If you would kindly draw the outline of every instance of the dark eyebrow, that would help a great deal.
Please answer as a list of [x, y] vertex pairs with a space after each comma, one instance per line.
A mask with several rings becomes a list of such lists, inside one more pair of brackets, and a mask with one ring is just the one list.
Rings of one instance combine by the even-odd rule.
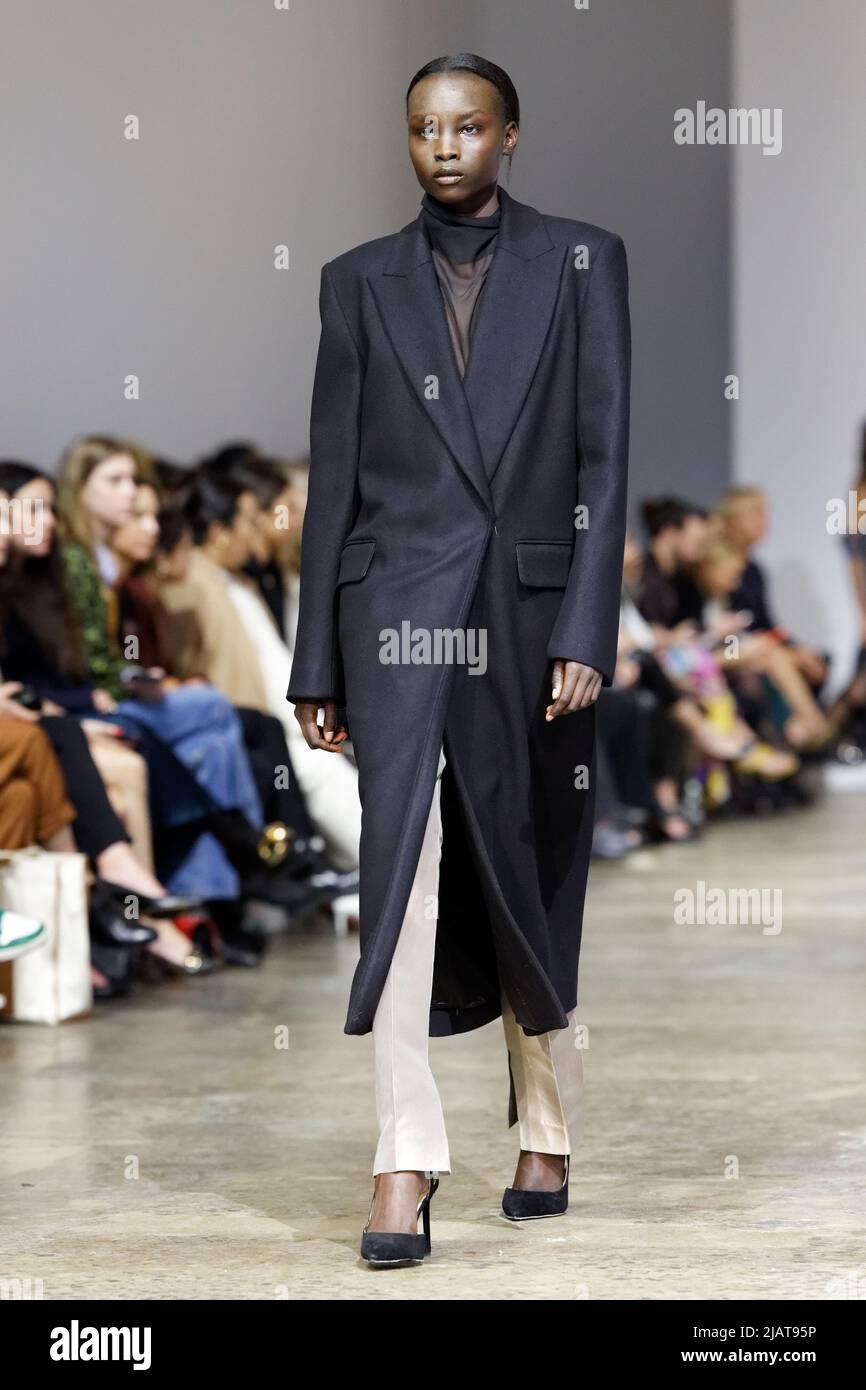
[[[459, 114], [455, 119], [459, 121], [465, 120], [470, 116], [477, 114], [485, 115], [489, 114], [481, 108], [475, 108], [467, 112]], [[430, 116], [420, 113], [413, 113], [412, 119], [430, 119]]]

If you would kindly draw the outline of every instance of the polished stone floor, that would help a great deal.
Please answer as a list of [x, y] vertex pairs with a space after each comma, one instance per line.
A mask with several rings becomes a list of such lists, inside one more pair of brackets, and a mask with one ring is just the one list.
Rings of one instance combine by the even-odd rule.
[[[593, 866], [583, 948], [579, 1017], [588, 1027], [586, 1136], [573, 1160], [570, 1210], [564, 1218], [513, 1225], [497, 1214], [501, 1191], [513, 1175], [516, 1131], [506, 1130], [507, 1081], [500, 1023], [430, 1045], [449, 1130], [453, 1170], [432, 1202], [433, 1257], [412, 1268], [374, 1271], [358, 1259], [358, 1243], [369, 1205], [374, 1132], [370, 1036], [349, 1038], [341, 1029], [358, 939], [336, 939], [322, 927], [276, 942], [263, 969], [167, 983], [61, 1029], [0, 1026], [0, 1279], [41, 1280], [44, 1298], [318, 1299], [823, 1299], [866, 1297], [866, 797], [836, 795], [816, 809], [772, 820], [716, 826], [701, 843], [633, 857], [627, 866]], [[725, 926], [675, 924], [674, 894], [702, 881], [710, 888], [781, 888], [782, 931], [751, 921]]]

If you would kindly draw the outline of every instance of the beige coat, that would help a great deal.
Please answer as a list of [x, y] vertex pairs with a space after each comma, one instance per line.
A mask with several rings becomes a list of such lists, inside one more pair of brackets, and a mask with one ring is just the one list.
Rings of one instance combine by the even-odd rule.
[[184, 677], [203, 675], [236, 706], [252, 707], [269, 713], [267, 693], [261, 675], [258, 655], [238, 614], [227, 588], [229, 575], [196, 548], [192, 552], [186, 580], [160, 585], [158, 591], [161, 600], [170, 613], [186, 625], [188, 637], [178, 655], [180, 663], [177, 674]]

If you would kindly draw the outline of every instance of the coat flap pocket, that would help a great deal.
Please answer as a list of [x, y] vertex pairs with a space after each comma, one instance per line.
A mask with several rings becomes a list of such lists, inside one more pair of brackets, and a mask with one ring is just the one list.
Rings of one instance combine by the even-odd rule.
[[367, 572], [375, 549], [375, 539], [351, 541], [346, 543], [342, 552], [337, 581], [338, 586], [345, 582], [357, 581], [363, 578]]
[[570, 541], [525, 541], [516, 542], [517, 565], [520, 582], [525, 586], [544, 587], [566, 587], [572, 559], [573, 547]]

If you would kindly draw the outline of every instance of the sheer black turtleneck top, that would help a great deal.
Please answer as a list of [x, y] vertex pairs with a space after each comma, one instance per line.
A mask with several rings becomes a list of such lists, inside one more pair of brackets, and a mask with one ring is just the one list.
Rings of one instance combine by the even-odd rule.
[[474, 216], [455, 213], [451, 207], [425, 193], [421, 206], [421, 221], [431, 246], [433, 260], [443, 297], [451, 340], [461, 377], [465, 375], [478, 299], [494, 254], [501, 217], [501, 206], [497, 205], [493, 213], [485, 216]]

